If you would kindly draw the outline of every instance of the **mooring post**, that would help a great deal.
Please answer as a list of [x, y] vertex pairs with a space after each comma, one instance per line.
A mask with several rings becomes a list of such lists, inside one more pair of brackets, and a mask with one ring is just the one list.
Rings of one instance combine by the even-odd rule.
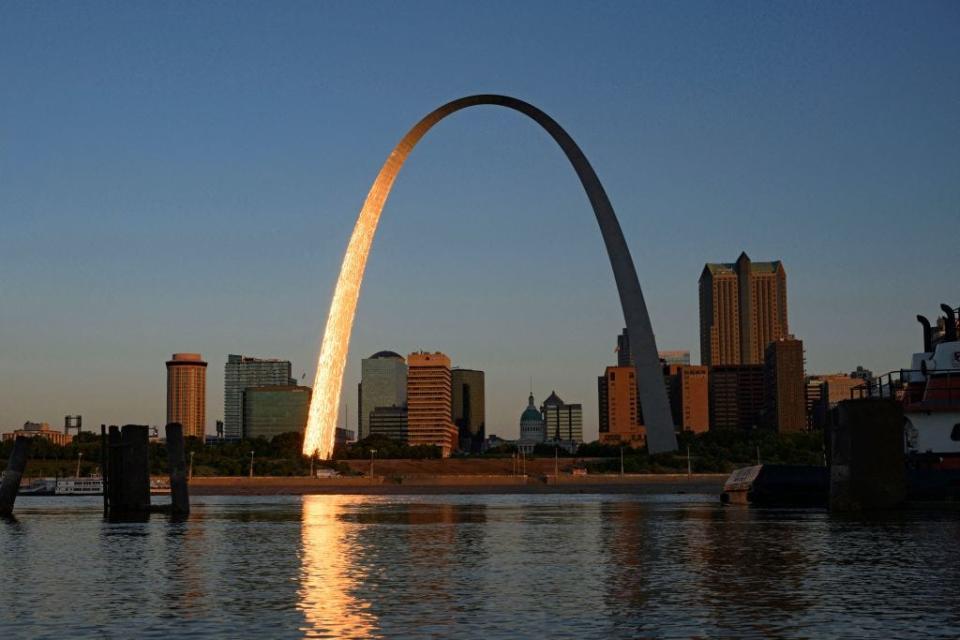
[[175, 515], [189, 515], [189, 495], [186, 468], [185, 441], [183, 434], [183, 426], [179, 423], [168, 423], [166, 427], [166, 442], [169, 465], [169, 473], [171, 497], [171, 513]]
[[23, 436], [17, 436], [5, 471], [0, 486], [0, 517], [11, 517], [16, 497], [19, 490], [21, 479], [26, 466], [31, 439]]
[[120, 487], [123, 481], [122, 474], [123, 445], [119, 426], [110, 426], [108, 430], [108, 447], [107, 480], [104, 489], [108, 496], [107, 500], [109, 511], [108, 515], [118, 508], [120, 504]]
[[105, 519], [109, 514], [109, 482], [110, 478], [109, 469], [109, 450], [106, 425], [101, 423], [100, 452], [101, 475], [103, 486], [103, 512]]
[[120, 500], [116, 507], [118, 511], [132, 514], [149, 513], [150, 509], [149, 439], [149, 431], [146, 425], [128, 425], [123, 426], [121, 430], [122, 452], [120, 482], [117, 488]]

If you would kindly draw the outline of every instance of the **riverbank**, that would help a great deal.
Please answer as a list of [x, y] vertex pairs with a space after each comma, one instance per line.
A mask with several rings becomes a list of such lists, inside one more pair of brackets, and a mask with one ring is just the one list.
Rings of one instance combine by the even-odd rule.
[[196, 477], [190, 481], [190, 494], [196, 495], [264, 495], [353, 494], [386, 495], [419, 494], [601, 494], [662, 494], [693, 493], [720, 494], [727, 474], [647, 474], [566, 476], [561, 474], [558, 480], [555, 476], [475, 475], [416, 475], [319, 478], [301, 477]]

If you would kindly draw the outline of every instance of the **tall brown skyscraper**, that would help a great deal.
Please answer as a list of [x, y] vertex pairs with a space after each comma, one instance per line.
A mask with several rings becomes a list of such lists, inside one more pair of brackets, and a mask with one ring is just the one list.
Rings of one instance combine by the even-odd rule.
[[480, 453], [482, 443], [485, 437], [485, 405], [484, 372], [479, 370], [461, 369], [452, 369], [451, 376], [452, 420], [458, 429], [459, 446], [460, 450]]
[[612, 444], [626, 444], [632, 447], [642, 447], [645, 443], [646, 431], [641, 419], [634, 365], [627, 366], [607, 366], [604, 375], [598, 378], [598, 389], [600, 442]]
[[458, 447], [458, 431], [452, 420], [451, 376], [450, 359], [445, 354], [438, 352], [433, 353], [417, 352], [409, 355], [407, 359], [407, 400], [408, 406], [407, 423], [408, 443], [413, 446], [420, 445], [434, 445], [440, 447], [445, 458]]
[[803, 343], [792, 336], [783, 339], [770, 343], [765, 353], [764, 384], [766, 397], [764, 418], [765, 426], [777, 429], [780, 433], [806, 430], [806, 408]]
[[167, 422], [177, 422], [182, 424], [184, 437], [192, 436], [203, 439], [205, 435], [205, 386], [207, 362], [203, 361], [201, 355], [196, 353], [177, 353], [166, 363], [167, 371]]
[[748, 364], [763, 364], [767, 345], [788, 335], [786, 277], [781, 261], [765, 262], [752, 262], [744, 252], [735, 263], [706, 263], [699, 281], [701, 354], [701, 363], [708, 366]]

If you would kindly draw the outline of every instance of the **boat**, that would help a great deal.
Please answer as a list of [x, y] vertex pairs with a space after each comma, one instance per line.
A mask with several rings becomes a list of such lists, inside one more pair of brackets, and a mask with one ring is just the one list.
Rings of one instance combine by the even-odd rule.
[[923, 329], [923, 351], [913, 354], [910, 368], [884, 374], [853, 389], [853, 397], [876, 397], [893, 399], [902, 406], [904, 417], [904, 451], [906, 460], [908, 489], [911, 498], [929, 499], [960, 498], [960, 343], [957, 317], [960, 310], [942, 303], [943, 317], [938, 319], [936, 333], [929, 319], [922, 315], [915, 316]]
[[738, 469], [732, 473], [725, 483], [721, 498], [722, 504], [744, 504], [773, 507], [821, 507], [827, 504], [829, 485], [828, 473], [826, 466], [760, 464]]
[[17, 495], [24, 496], [51, 496], [55, 494], [57, 478], [35, 478], [30, 484], [25, 486], [21, 485]]
[[56, 480], [55, 495], [60, 496], [94, 496], [103, 495], [103, 479], [97, 475], [92, 477], [82, 477], [60, 478]]

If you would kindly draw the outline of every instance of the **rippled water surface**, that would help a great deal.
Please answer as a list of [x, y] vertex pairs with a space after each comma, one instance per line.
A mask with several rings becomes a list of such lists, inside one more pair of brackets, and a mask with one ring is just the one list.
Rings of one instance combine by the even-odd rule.
[[831, 516], [821, 511], [763, 510], [719, 507], [712, 496], [310, 496], [265, 498], [197, 497], [190, 520], [178, 524], [160, 515], [145, 523], [109, 524], [100, 518], [98, 498], [19, 498], [16, 522], [0, 521], [0, 638], [185, 637], [272, 638], [320, 637], [595, 638], [628, 637], [960, 637], [960, 515], [956, 513], [913, 512], [867, 519]]

